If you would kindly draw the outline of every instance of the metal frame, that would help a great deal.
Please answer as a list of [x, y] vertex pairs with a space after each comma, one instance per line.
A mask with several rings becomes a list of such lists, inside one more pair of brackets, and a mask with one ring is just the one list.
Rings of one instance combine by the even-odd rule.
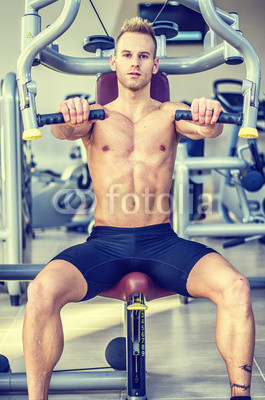
[[[50, 391], [59, 391], [61, 392], [95, 390], [126, 390], [126, 371], [111, 371], [107, 372], [101, 371], [94, 371], [84, 372], [80, 371], [78, 372], [54, 372], [51, 379], [50, 387]], [[0, 393], [21, 392], [26, 392], [27, 388], [26, 373], [0, 373]]]
[[[9, 73], [1, 83], [0, 95], [1, 115], [1, 168], [2, 210], [2, 228], [0, 228], [0, 238], [4, 250], [3, 255], [3, 263], [23, 263], [22, 250], [22, 204], [21, 181], [21, 156], [20, 119], [18, 95], [16, 81], [16, 77], [14, 73]], [[9, 296], [19, 296], [21, 293], [19, 281], [7, 283]]]
[[[79, 10], [80, 0], [65, 0], [63, 11], [56, 21], [44, 30], [40, 31], [39, 17], [37, 13], [38, 8], [44, 7], [54, 1], [37, 0], [33, 1], [28, 0], [26, 10], [28, 14], [23, 17], [22, 23], [24, 36], [22, 40], [23, 46], [17, 65], [17, 76], [22, 116], [25, 130], [32, 129], [38, 129], [35, 100], [36, 90], [36, 85], [31, 78], [31, 68], [35, 59], [44, 65], [57, 71], [73, 74], [93, 75], [109, 71], [109, 57], [106, 57], [106, 52], [99, 52], [96, 58], [79, 58], [62, 55], [47, 47], [67, 30], [73, 22]], [[254, 48], [237, 30], [238, 26], [237, 16], [215, 8], [213, 0], [179, 0], [180, 3], [201, 13], [211, 29], [210, 34], [213, 40], [212, 30], [226, 41], [219, 46], [213, 47], [214, 40], [208, 41], [207, 49], [203, 54], [189, 57], [167, 57], [163, 54], [159, 54], [160, 58], [160, 71], [169, 74], [184, 74], [200, 72], [217, 66], [227, 61], [227, 43], [231, 44], [230, 53], [238, 57], [238, 51], [243, 55], [246, 65], [246, 78], [243, 83], [244, 107], [243, 127], [249, 127], [256, 128], [257, 113], [260, 85], [260, 63]], [[35, 36], [29, 40], [27, 32], [35, 32]]]
[[188, 239], [191, 237], [206, 236], [237, 236], [260, 235], [265, 235], [265, 224], [249, 223], [231, 223], [209, 224], [205, 223], [201, 224], [192, 224], [189, 219], [190, 212], [190, 206], [187, 200], [189, 197], [189, 184], [190, 174], [199, 171], [208, 172], [215, 169], [234, 170], [244, 169], [248, 164], [242, 159], [230, 156], [224, 157], [188, 157], [185, 145], [179, 144], [174, 173], [174, 180], [179, 183], [174, 186], [174, 190], [173, 197], [175, 206], [173, 216], [173, 226], [175, 231], [182, 237]]

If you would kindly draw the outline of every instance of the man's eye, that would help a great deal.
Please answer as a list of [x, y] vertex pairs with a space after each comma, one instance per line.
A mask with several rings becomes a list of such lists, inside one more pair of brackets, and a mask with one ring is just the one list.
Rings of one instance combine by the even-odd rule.
[[147, 58], [147, 56], [145, 55], [141, 55], [141, 58]]
[[128, 58], [130, 57], [130, 54], [129, 53], [125, 53], [124, 56]]

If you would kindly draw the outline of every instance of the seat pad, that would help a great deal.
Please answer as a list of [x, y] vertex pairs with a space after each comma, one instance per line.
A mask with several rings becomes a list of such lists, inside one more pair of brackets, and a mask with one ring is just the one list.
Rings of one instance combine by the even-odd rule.
[[133, 272], [126, 275], [118, 282], [112, 287], [101, 293], [100, 292], [100, 296], [105, 297], [119, 299], [124, 301], [128, 301], [131, 294], [134, 293], [140, 293], [144, 294], [146, 301], [150, 301], [154, 299], [167, 296], [176, 294], [176, 293], [168, 289], [157, 286], [148, 275], [140, 272]]

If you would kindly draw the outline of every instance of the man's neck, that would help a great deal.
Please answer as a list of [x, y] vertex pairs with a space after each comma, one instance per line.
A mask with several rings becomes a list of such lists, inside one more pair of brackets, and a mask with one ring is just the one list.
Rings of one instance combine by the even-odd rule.
[[146, 108], [151, 106], [153, 101], [150, 96], [150, 85], [140, 90], [135, 91], [125, 88], [121, 85], [119, 85], [119, 93], [118, 97], [115, 101], [115, 104], [119, 111], [124, 113], [127, 115], [133, 115], [136, 120], [141, 116]]

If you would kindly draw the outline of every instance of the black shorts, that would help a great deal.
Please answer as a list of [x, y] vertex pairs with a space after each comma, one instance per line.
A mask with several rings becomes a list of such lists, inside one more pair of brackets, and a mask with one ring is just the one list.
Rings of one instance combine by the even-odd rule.
[[61, 252], [53, 260], [58, 259], [65, 260], [71, 263], [80, 270], [87, 282], [88, 286], [88, 290], [86, 295], [83, 300], [87, 300], [92, 298], [109, 288], [119, 281], [123, 276], [131, 272], [139, 271], [149, 275], [154, 282], [159, 286], [164, 287], [184, 296], [191, 297], [186, 288], [186, 284], [189, 273], [197, 261], [205, 255], [217, 251], [204, 245], [196, 242], [179, 238], [168, 223], [160, 224], [134, 228], [125, 228], [106, 226], [98, 226], [94, 227], [92, 232], [85, 243], [73, 246]]

